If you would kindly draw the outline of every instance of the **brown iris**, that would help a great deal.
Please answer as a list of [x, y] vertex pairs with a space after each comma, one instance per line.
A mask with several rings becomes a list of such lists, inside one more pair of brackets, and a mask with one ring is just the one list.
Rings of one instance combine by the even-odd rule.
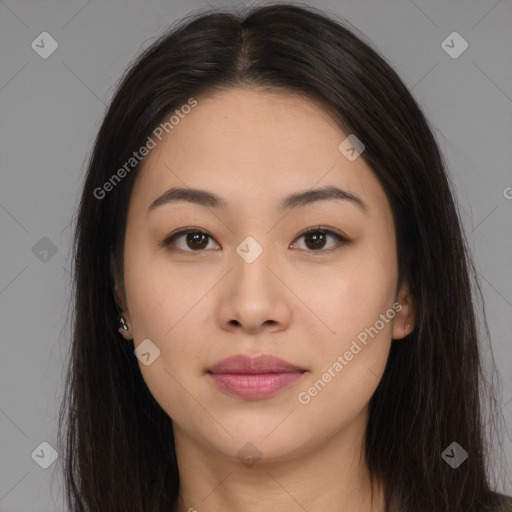
[[[321, 249], [325, 243], [326, 237], [325, 233], [318, 231], [317, 232], [307, 233], [303, 235], [305, 240], [306, 246], [310, 249]], [[311, 240], [311, 244], [309, 243]]]
[[191, 249], [198, 250], [204, 249], [208, 244], [208, 240], [209, 236], [203, 233], [188, 233], [186, 236], [186, 243]]

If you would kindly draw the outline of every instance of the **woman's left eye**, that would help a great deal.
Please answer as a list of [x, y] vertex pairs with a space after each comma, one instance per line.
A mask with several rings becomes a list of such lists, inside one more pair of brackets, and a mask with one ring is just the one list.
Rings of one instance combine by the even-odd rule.
[[[189, 228], [184, 228], [164, 239], [160, 244], [170, 251], [180, 252], [201, 252], [207, 247], [209, 238], [213, 239], [209, 234], [201, 230]], [[334, 248], [342, 246], [348, 244], [349, 240], [345, 237], [328, 228], [320, 227], [310, 228], [303, 232], [296, 240], [298, 240], [304, 237], [306, 246], [308, 252], [331, 252], [333, 248], [325, 249], [325, 243], [328, 238], [332, 238], [336, 240], [338, 244], [334, 244]], [[179, 247], [175, 247], [176, 241], [185, 236], [185, 243], [188, 248]], [[290, 247], [296, 245], [295, 241]]]
[[[349, 240], [345, 237], [328, 228], [318, 227], [314, 227], [307, 230], [300, 235], [297, 240], [305, 236], [306, 246], [314, 252], [322, 251], [325, 252], [329, 252], [338, 247], [348, 244]], [[330, 237], [337, 240], [337, 244], [334, 244], [334, 248], [326, 249], [324, 247], [325, 241]]]

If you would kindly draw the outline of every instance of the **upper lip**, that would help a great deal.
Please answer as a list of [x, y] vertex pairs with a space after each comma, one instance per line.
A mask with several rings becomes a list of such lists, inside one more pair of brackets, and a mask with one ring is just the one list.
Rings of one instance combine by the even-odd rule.
[[306, 370], [274, 356], [268, 355], [261, 355], [254, 357], [241, 354], [229, 357], [218, 362], [206, 371], [209, 373], [247, 373], [251, 374], [266, 373], [273, 373], [304, 372]]

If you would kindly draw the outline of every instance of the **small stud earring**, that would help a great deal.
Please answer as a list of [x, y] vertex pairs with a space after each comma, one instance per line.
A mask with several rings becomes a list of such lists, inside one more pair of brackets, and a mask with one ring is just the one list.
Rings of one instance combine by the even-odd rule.
[[128, 331], [129, 329], [129, 328], [124, 317], [121, 314], [118, 319], [119, 324], [119, 328], [118, 331], [122, 334]]

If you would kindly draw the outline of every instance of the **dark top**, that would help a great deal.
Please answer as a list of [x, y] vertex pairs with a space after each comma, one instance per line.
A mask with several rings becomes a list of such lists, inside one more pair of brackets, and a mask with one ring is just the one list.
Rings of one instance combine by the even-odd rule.
[[500, 496], [501, 502], [499, 506], [492, 510], [492, 512], [512, 512], [512, 497], [501, 495]]

